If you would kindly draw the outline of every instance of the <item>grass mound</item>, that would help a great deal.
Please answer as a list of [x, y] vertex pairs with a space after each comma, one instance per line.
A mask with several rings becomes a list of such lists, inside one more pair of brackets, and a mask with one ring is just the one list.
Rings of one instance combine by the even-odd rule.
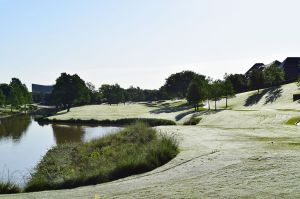
[[286, 123], [288, 125], [297, 125], [300, 121], [300, 116], [296, 117], [294, 117], [289, 119]]
[[188, 121], [184, 122], [183, 126], [184, 125], [197, 125], [202, 119], [203, 118], [199, 118], [192, 116], [194, 117], [191, 117]]
[[72, 188], [80, 186], [96, 184], [106, 182], [152, 170], [166, 163], [177, 155], [178, 151], [178, 146], [177, 142], [173, 137], [169, 137], [165, 135], [159, 135], [156, 130], [149, 127], [143, 123], [139, 122], [129, 126], [117, 133], [108, 135], [102, 138], [97, 139], [85, 144], [67, 144], [55, 147], [48, 151], [36, 168], [24, 191], [35, 191], [59, 189]]
[[21, 192], [20, 188], [16, 185], [10, 182], [0, 182], [0, 194], [10, 194], [19, 193]]

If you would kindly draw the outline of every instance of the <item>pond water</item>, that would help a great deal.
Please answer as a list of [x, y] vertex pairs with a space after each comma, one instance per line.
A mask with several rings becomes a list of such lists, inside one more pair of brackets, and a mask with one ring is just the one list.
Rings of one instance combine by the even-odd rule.
[[0, 119], [0, 181], [5, 181], [9, 180], [23, 186], [28, 179], [32, 170], [51, 147], [65, 143], [76, 142], [85, 142], [104, 135], [118, 131], [121, 128], [115, 127], [95, 127], [72, 125], [44, 125], [42, 126], [33, 120], [33, 118], [27, 115], [21, 115], [23, 116], [18, 116]]

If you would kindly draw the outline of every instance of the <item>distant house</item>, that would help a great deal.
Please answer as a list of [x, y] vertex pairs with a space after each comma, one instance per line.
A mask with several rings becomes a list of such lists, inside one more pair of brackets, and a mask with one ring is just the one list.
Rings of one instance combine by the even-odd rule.
[[286, 82], [293, 82], [297, 80], [300, 74], [300, 57], [287, 57], [282, 63], [280, 66], [284, 70], [285, 74], [285, 78]]
[[53, 88], [53, 86], [40, 85], [36, 84], [32, 84], [32, 93], [46, 94], [50, 94], [52, 92]]
[[280, 61], [276, 60], [264, 66], [264, 68], [267, 68], [271, 66], [275, 66], [273, 65], [280, 67], [280, 66], [282, 63]]
[[49, 104], [50, 100], [50, 94], [52, 93], [53, 87], [53, 86], [40, 85], [36, 84], [32, 84], [32, 96], [33, 102], [37, 103], [46, 104], [46, 105]]
[[252, 66], [245, 74], [246, 77], [248, 78], [250, 75], [252, 71], [257, 69], [262, 71], [269, 67], [273, 65], [275, 65], [283, 69], [285, 73], [285, 82], [288, 83], [297, 81], [298, 78], [300, 74], [300, 57], [288, 57], [281, 63], [280, 61], [276, 60], [272, 62], [269, 64], [264, 65], [263, 63], [257, 63]]
[[249, 77], [251, 73], [255, 70], [259, 70], [263, 71], [265, 67], [266, 66], [262, 63], [257, 63], [253, 65], [245, 74], [246, 77]]

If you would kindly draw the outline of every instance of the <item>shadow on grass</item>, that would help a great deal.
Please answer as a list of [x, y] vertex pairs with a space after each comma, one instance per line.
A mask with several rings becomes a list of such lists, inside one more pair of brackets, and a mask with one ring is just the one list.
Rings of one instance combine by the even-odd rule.
[[276, 101], [278, 98], [282, 96], [282, 90], [283, 92], [282, 88], [278, 87], [274, 87], [270, 89], [267, 94], [265, 103], [264, 104], [272, 103]]
[[258, 103], [262, 98], [268, 91], [268, 89], [265, 89], [263, 90], [259, 93], [255, 93], [247, 98], [245, 104], [243, 105], [248, 106], [252, 106]]
[[178, 121], [185, 117], [186, 116], [192, 113], [198, 113], [193, 110], [190, 110], [192, 111], [188, 111], [183, 113], [178, 114], [175, 118], [176, 121]]
[[185, 105], [174, 107], [166, 105], [160, 108], [150, 111], [150, 113], [154, 114], [169, 113], [178, 112], [191, 109], [193, 107], [189, 105], [186, 105], [185, 103]]
[[188, 115], [193, 113], [192, 117], [196, 117], [206, 115], [210, 115], [218, 113], [224, 111], [224, 109], [219, 109], [217, 110], [207, 110], [195, 111], [193, 110], [178, 114], [175, 118], [177, 122], [178, 121], [181, 120], [183, 118]]
[[273, 87], [264, 89], [259, 93], [255, 93], [247, 98], [245, 102], [244, 106], [252, 106], [259, 103], [260, 100], [267, 94], [266, 99], [264, 103], [266, 106], [266, 104], [275, 102], [278, 98], [282, 96], [282, 88], [279, 87], [281, 86], [275, 86], [277, 87]]

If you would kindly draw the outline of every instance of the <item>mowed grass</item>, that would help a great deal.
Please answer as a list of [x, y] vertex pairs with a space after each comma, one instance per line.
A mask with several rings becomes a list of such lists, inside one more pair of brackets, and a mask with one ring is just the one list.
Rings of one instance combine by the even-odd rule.
[[85, 121], [90, 120], [95, 120], [100, 121], [107, 120], [114, 121], [122, 119], [143, 118], [152, 118], [170, 120], [176, 121], [176, 115], [180, 114], [190, 110], [186, 103], [186, 100], [170, 100], [162, 102], [146, 102], [127, 104], [109, 105], [105, 104], [97, 105], [89, 105], [71, 108], [70, 112], [62, 111], [53, 116], [47, 118], [53, 121], [53, 119], [60, 120], [81, 120]]
[[51, 119], [64, 120], [73, 119], [89, 120], [92, 119], [99, 120], [103, 120], [107, 119], [114, 120], [126, 118], [133, 118], [144, 117], [153, 109], [151, 108], [141, 104], [120, 104], [118, 105], [89, 105], [78, 107], [71, 108], [71, 111], [68, 113], [65, 111], [60, 112], [56, 115], [48, 118]]
[[48, 151], [36, 168], [25, 189], [26, 192], [70, 188], [107, 182], [132, 175], [150, 171], [168, 162], [178, 154], [178, 145], [175, 138], [160, 134], [154, 129], [149, 127], [143, 123], [138, 123], [129, 126], [117, 133], [108, 135], [102, 138], [97, 139], [85, 144], [68, 144], [55, 147]]

